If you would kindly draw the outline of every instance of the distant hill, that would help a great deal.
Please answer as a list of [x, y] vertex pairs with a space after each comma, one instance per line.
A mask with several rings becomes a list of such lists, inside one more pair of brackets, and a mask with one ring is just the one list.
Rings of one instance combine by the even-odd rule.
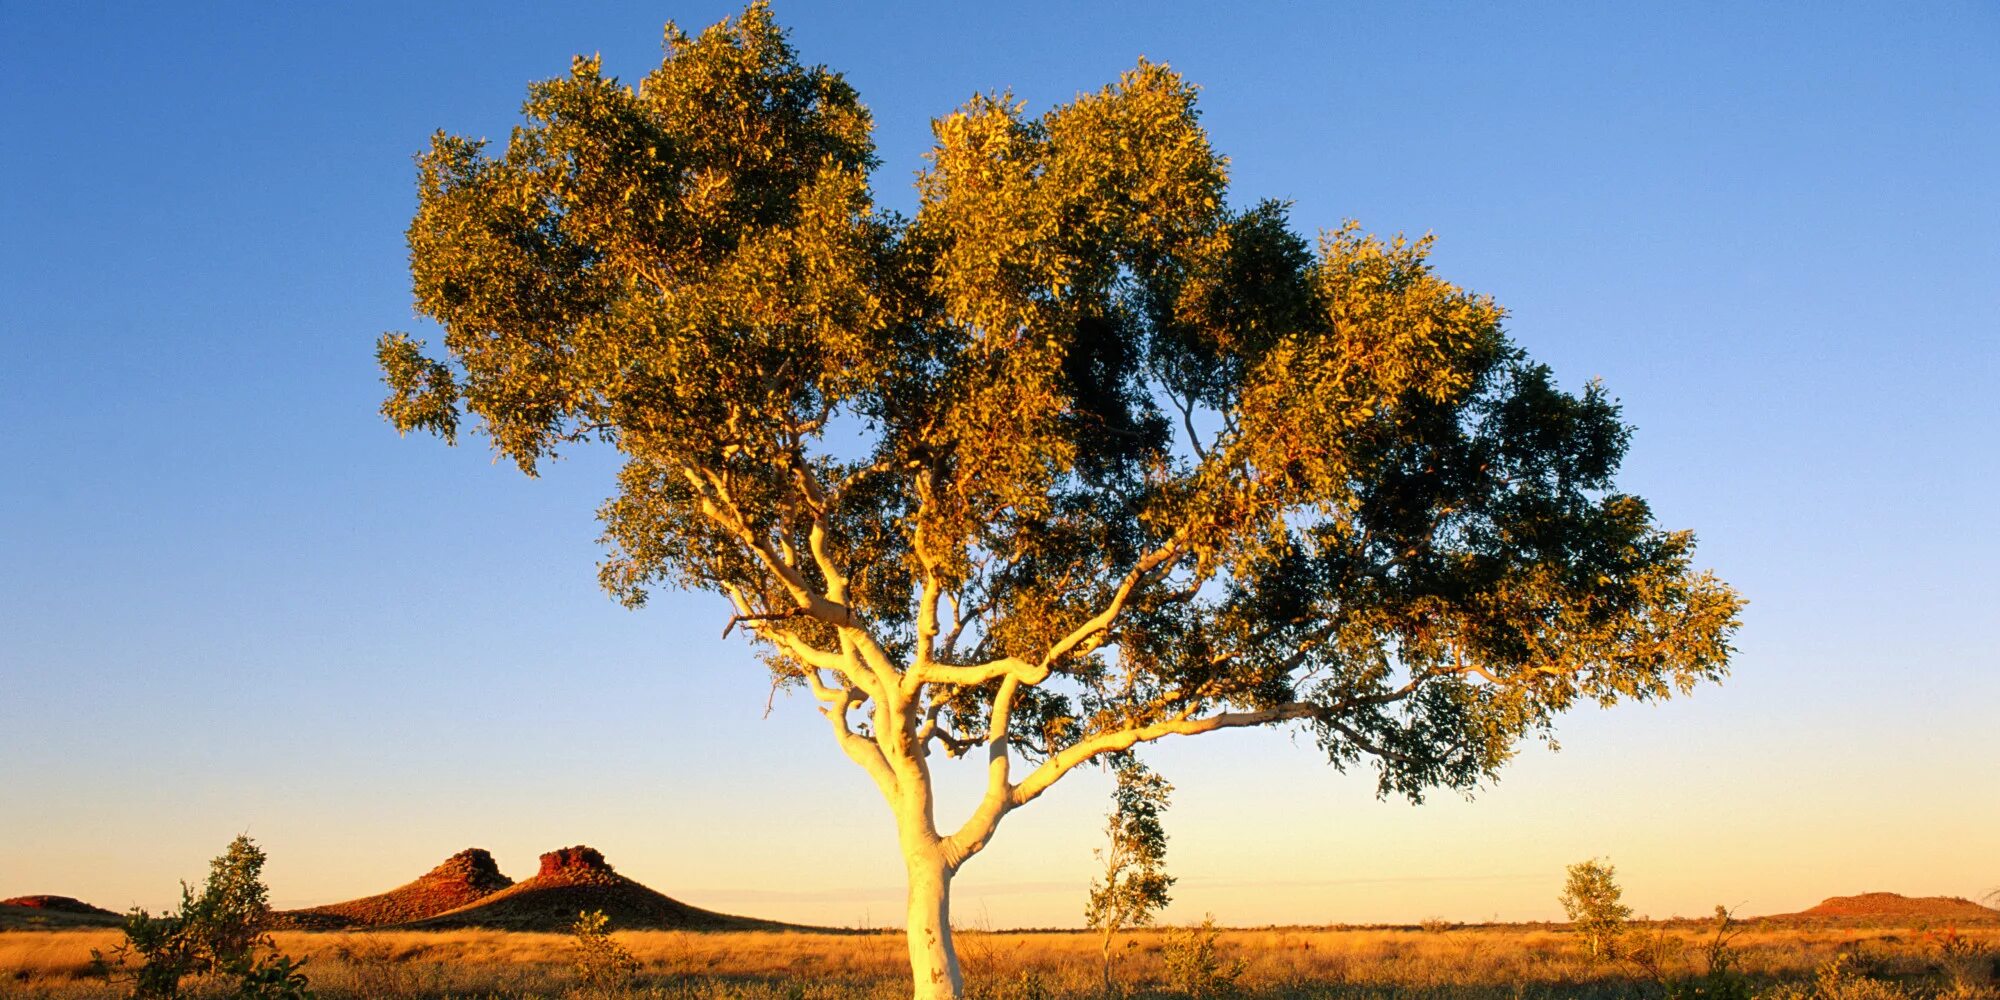
[[513, 880], [500, 872], [488, 850], [470, 847], [450, 857], [416, 880], [384, 893], [353, 900], [273, 914], [273, 926], [287, 929], [324, 930], [363, 927], [379, 927], [408, 923], [464, 907], [514, 885]]
[[120, 915], [67, 896], [53, 895], [26, 895], [0, 900], [0, 929], [51, 929], [75, 927], [119, 926], [123, 920]]
[[405, 925], [422, 929], [467, 927], [556, 932], [567, 931], [581, 911], [603, 911], [614, 929], [767, 930], [804, 929], [774, 922], [712, 912], [682, 903], [615, 872], [599, 852], [585, 845], [542, 854], [538, 875], [456, 909]]
[[1809, 919], [1946, 922], [1973, 923], [2000, 922], [2000, 911], [1961, 897], [1909, 897], [1890, 892], [1870, 892], [1857, 895], [1831, 897], [1808, 909], [1797, 913], [1776, 915], [1767, 919]]

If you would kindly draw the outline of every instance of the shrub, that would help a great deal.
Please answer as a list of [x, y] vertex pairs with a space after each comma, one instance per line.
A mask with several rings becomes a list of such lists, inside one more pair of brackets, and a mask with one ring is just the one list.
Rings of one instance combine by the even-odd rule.
[[309, 988], [309, 981], [300, 969], [305, 964], [303, 959], [295, 961], [287, 956], [274, 952], [262, 956], [253, 964], [239, 970], [239, 982], [236, 996], [241, 1000], [310, 1000], [314, 995]]
[[1810, 995], [1813, 1000], [1906, 1000], [1912, 993], [1891, 982], [1874, 978], [1857, 971], [1857, 960], [1852, 953], [1842, 953], [1825, 964], [1816, 972]]
[[607, 916], [601, 911], [580, 912], [571, 929], [576, 971], [587, 988], [606, 993], [626, 986], [639, 969], [639, 962], [630, 952], [610, 937]]
[[199, 896], [183, 881], [181, 910], [154, 917], [142, 908], [133, 908], [124, 925], [126, 940], [109, 954], [92, 950], [93, 969], [109, 982], [127, 984], [139, 1000], [174, 1000], [182, 995], [183, 980], [193, 976], [220, 975], [238, 979], [236, 996], [250, 1000], [300, 1000], [312, 997], [307, 978], [299, 970], [303, 964], [276, 953], [274, 943], [262, 932], [269, 915], [268, 894], [260, 876], [267, 855], [247, 836], [237, 836], [222, 855], [212, 860], [210, 873]]
[[1042, 974], [1031, 968], [1022, 970], [1013, 979], [1001, 981], [989, 995], [994, 1000], [1053, 1000], [1057, 993]]
[[1172, 989], [1193, 998], [1231, 997], [1237, 990], [1236, 981], [1246, 969], [1243, 960], [1226, 961], [1221, 957], [1214, 918], [1210, 914], [1201, 924], [1175, 933], [1165, 947], [1163, 958], [1167, 982]]
[[1942, 931], [1926, 931], [1923, 936], [1924, 944], [1955, 991], [1961, 995], [1975, 995], [1989, 979], [2000, 979], [2000, 954], [1991, 954], [1974, 939], [1960, 933], [1954, 925], [1949, 925]]
[[1690, 948], [1663, 925], [1656, 927], [1652, 933], [1634, 932], [1624, 950], [1625, 959], [1638, 967], [1661, 987], [1667, 1000], [1750, 1000], [1755, 995], [1750, 982], [1734, 970], [1736, 959], [1731, 943], [1740, 931], [1727, 907], [1718, 904], [1715, 909], [1708, 940], [1700, 944], [1699, 953], [1703, 959], [1701, 972], [1695, 973], [1686, 957]]

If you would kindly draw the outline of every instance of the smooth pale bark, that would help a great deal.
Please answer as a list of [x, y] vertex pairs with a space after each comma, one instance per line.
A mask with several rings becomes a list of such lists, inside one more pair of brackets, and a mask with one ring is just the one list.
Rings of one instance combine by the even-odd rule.
[[953, 872], [933, 849], [916, 856], [906, 856], [909, 881], [906, 931], [915, 1000], [957, 1000], [963, 995], [963, 979], [951, 937], [950, 918], [950, 882]]
[[963, 995], [963, 978], [950, 934], [950, 882], [964, 856], [949, 852], [935, 825], [933, 791], [922, 740], [915, 735], [914, 720], [902, 704], [903, 712], [877, 705], [878, 723], [884, 731], [902, 737], [889, 740], [893, 788], [885, 788], [895, 815], [908, 878], [906, 933], [915, 1000], [959, 1000]]

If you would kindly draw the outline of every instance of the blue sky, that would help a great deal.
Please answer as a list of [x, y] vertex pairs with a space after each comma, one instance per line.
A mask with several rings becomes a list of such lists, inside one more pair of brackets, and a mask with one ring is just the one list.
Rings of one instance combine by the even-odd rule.
[[[1641, 911], [1695, 913], [1720, 900], [1768, 913], [1863, 889], [1973, 895], [1999, 885], [2000, 534], [1994, 530], [2000, 269], [2000, 10], [1988, 4], [1557, 5], [1036, 3], [967, 8], [789, 3], [775, 7], [804, 58], [845, 71], [877, 117], [879, 202], [909, 209], [930, 121], [977, 91], [1009, 88], [1036, 110], [1106, 83], [1144, 54], [1203, 86], [1204, 123], [1231, 163], [1235, 199], [1290, 198], [1298, 226], [1437, 233], [1440, 270], [1508, 306], [1513, 337], [1572, 384], [1601, 375], [1638, 428], [1624, 480], [1751, 600], [1732, 682], [1666, 706], [1579, 713], [1475, 802], [1383, 803], [1279, 734], [1231, 734], [1161, 749], [1158, 762], [1181, 789], [1169, 819], [1181, 896], [1170, 917], [1241, 923], [1552, 917], [1564, 862], [1610, 854]], [[399, 439], [377, 416], [376, 334], [415, 330], [401, 233], [415, 202], [411, 157], [434, 129], [504, 138], [529, 81], [563, 73], [573, 53], [602, 52], [607, 71], [635, 80], [657, 62], [662, 21], [697, 29], [732, 12], [720, 4], [465, 4], [0, 7], [0, 62], [12, 138], [0, 152], [0, 417], [13, 430], [0, 507], [0, 893], [63, 892], [114, 907], [164, 901], [237, 831], [260, 837], [280, 902], [322, 901], [382, 890], [475, 843], [520, 876], [541, 850], [587, 841], [627, 872], [691, 902], [790, 919], [853, 923], [896, 919], [901, 873], [879, 801], [795, 702], [764, 716], [765, 683], [746, 646], [717, 639], [725, 613], [713, 599], [671, 596], [630, 614], [596, 590], [593, 509], [610, 488], [608, 455], [581, 455], [531, 482], [478, 449]], [[1080, 912], [1104, 789], [1083, 776], [1014, 817], [961, 878], [961, 922], [1071, 924]], [[806, 852], [843, 861], [834, 877], [794, 868]]]

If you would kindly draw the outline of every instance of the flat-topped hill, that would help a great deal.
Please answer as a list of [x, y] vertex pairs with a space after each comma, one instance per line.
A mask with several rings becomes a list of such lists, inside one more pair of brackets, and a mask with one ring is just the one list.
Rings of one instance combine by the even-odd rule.
[[1910, 897], [1891, 892], [1869, 892], [1856, 895], [1831, 897], [1812, 907], [1798, 913], [1777, 915], [1771, 919], [1810, 919], [1947, 922], [1973, 923], [2000, 922], [2000, 911], [1961, 897]]
[[582, 911], [603, 911], [613, 929], [779, 930], [796, 928], [774, 922], [712, 912], [685, 904], [615, 872], [599, 852], [584, 845], [542, 854], [537, 875], [454, 910], [406, 925], [413, 928], [456, 928], [461, 927], [558, 932], [567, 931]]
[[313, 930], [388, 926], [408, 923], [464, 907], [513, 885], [513, 880], [500, 872], [489, 851], [479, 848], [469, 848], [451, 856], [429, 872], [407, 884], [384, 893], [344, 902], [272, 914], [274, 927]]
[[[321, 930], [477, 928], [561, 933], [569, 930], [580, 912], [603, 911], [614, 929], [758, 930], [820, 930], [705, 910], [666, 896], [615, 871], [596, 849], [579, 845], [542, 854], [538, 874], [518, 884], [501, 872], [489, 851], [474, 847], [456, 853], [419, 878], [387, 892], [337, 903], [271, 913], [272, 929]], [[0, 929], [53, 929], [120, 925], [123, 917], [66, 896], [39, 895], [0, 900]]]

